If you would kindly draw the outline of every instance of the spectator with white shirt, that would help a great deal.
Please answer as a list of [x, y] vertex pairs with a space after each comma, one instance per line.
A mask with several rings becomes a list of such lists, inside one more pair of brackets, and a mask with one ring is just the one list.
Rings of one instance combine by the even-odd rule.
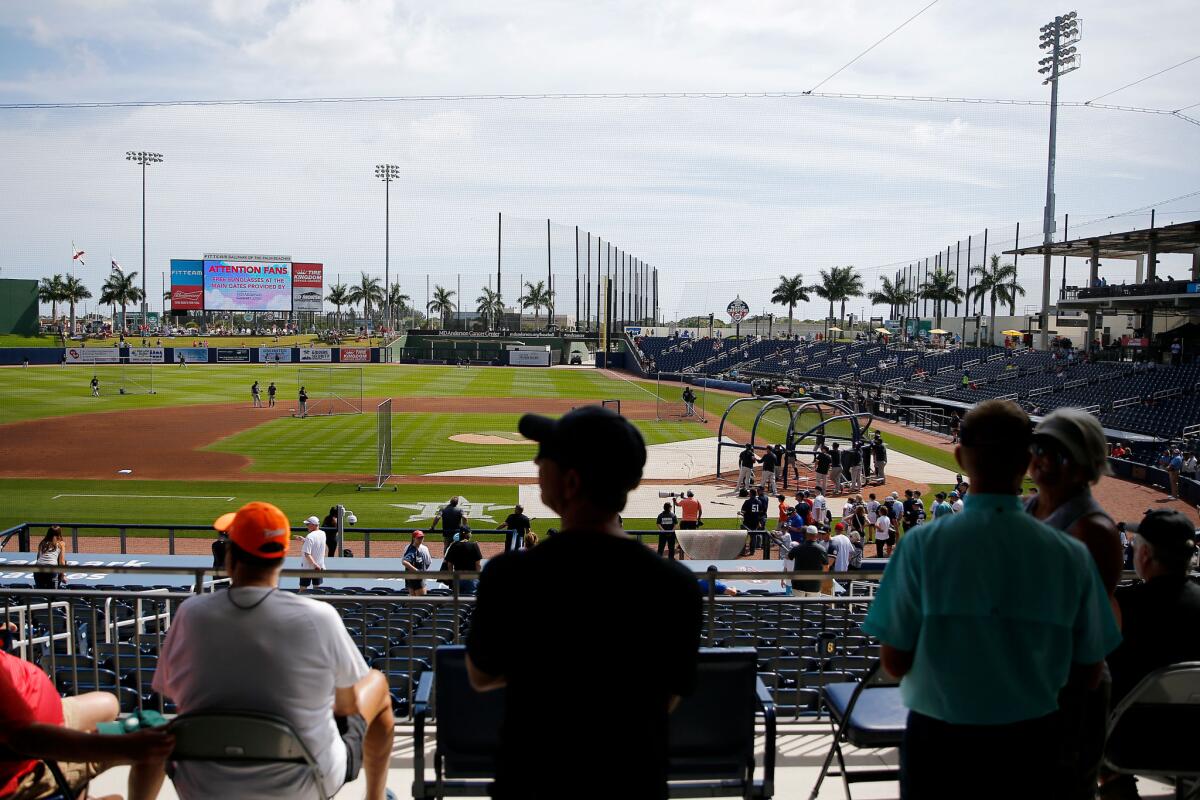
[[850, 568], [850, 559], [854, 548], [850, 539], [846, 534], [844, 525], [840, 523], [835, 527], [834, 535], [830, 538], [828, 552], [833, 558], [833, 572], [847, 572]]
[[[316, 760], [324, 794], [331, 797], [364, 770], [367, 800], [394, 798], [385, 785], [392, 747], [394, 721], [386, 677], [367, 666], [333, 606], [279, 590], [279, 578], [289, 543], [289, 523], [282, 511], [269, 503], [253, 502], [216, 520], [214, 527], [229, 533], [225, 565], [232, 583], [227, 591], [194, 596], [179, 606], [163, 644], [153, 682], [154, 691], [174, 701], [181, 715], [196, 711], [256, 711], [285, 717]], [[203, 797], [314, 798], [320, 795], [309, 768], [302, 764], [242, 764], [177, 761], [172, 778], [179, 798]]]
[[[303, 536], [297, 535], [292, 538], [302, 541], [301, 553], [302, 567], [306, 569], [323, 571], [326, 567], [327, 538], [325, 531], [320, 528], [320, 520], [315, 516], [310, 516], [304, 522], [307, 529], [307, 534]], [[311, 586], [315, 587], [322, 585], [324, 579], [317, 577], [311, 578], [300, 578], [300, 592]]]
[[892, 551], [892, 521], [890, 516], [885, 514], [877, 515], [875, 527], [876, 558], [889, 557]]
[[950, 506], [953, 513], [961, 513], [964, 508], [964, 503], [958, 491], [952, 491], [949, 495]]

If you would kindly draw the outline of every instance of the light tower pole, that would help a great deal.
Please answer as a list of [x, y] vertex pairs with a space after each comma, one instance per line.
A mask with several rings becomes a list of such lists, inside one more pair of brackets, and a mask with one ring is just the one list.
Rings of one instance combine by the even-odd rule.
[[1043, 224], [1043, 254], [1044, 258], [1042, 282], [1041, 330], [1038, 344], [1042, 350], [1048, 349], [1049, 313], [1051, 282], [1051, 248], [1055, 227], [1055, 205], [1054, 182], [1056, 155], [1056, 137], [1058, 102], [1058, 82], [1060, 77], [1079, 68], [1081, 62], [1075, 46], [1080, 41], [1080, 21], [1075, 11], [1056, 17], [1040, 29], [1039, 48], [1049, 52], [1039, 62], [1039, 73], [1046, 76], [1042, 83], [1051, 85], [1050, 124], [1047, 171], [1047, 185]]
[[390, 182], [400, 178], [398, 165], [390, 164], [378, 164], [375, 169], [375, 175], [385, 183], [385, 319], [388, 330], [392, 331], [392, 312], [390, 282]]
[[163, 159], [162, 154], [153, 152], [141, 151], [127, 151], [125, 159], [141, 166], [142, 178], [142, 266], [141, 270], [142, 282], [141, 323], [149, 332], [146, 281], [146, 167], [150, 164], [162, 163]]

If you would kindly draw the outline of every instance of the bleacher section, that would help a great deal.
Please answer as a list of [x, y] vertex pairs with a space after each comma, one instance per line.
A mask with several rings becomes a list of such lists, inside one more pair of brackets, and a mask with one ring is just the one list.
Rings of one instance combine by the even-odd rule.
[[[171, 614], [189, 595], [178, 587], [117, 587], [105, 590], [106, 598], [8, 593], [6, 589], [31, 589], [30, 583], [13, 583], [0, 588], [0, 616], [30, 626], [22, 638], [38, 642], [23, 656], [41, 665], [64, 696], [94, 690], [117, 693], [123, 713], [145, 708], [173, 714], [173, 705], [153, 692], [151, 682]], [[842, 600], [780, 597], [716, 598], [714, 606], [705, 605], [705, 647], [757, 647], [758, 671], [776, 702], [780, 719], [816, 719], [821, 712], [818, 692], [826, 683], [853, 679], [868, 670], [880, 647], [859, 629], [872, 599], [868, 596]], [[311, 596], [334, 604], [367, 662], [387, 675], [397, 718], [408, 719], [419, 675], [432, 669], [434, 650], [443, 644], [463, 644], [470, 627], [473, 599], [442, 596], [409, 598], [404, 590], [387, 587], [316, 589]], [[869, 592], [866, 581], [856, 590]], [[46, 609], [47, 600], [61, 601]]]
[[847, 343], [759, 340], [737, 346], [728, 340], [719, 346], [709, 339], [685, 340], [642, 336], [637, 342], [645, 354], [655, 357], [660, 370], [714, 375], [736, 371], [740, 374], [881, 389], [910, 398], [930, 398], [964, 406], [997, 396], [1015, 400], [1036, 417], [1061, 407], [1079, 407], [1094, 412], [1109, 430], [1176, 440], [1200, 422], [1200, 366], [1136, 365], [1132, 362], [1087, 362], [1063, 353], [971, 347], [950, 350], [924, 351], [865, 342]]

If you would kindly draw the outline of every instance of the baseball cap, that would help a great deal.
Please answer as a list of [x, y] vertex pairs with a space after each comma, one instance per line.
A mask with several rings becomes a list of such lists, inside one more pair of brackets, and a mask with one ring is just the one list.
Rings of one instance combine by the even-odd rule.
[[420, 530], [415, 530], [417, 531], [413, 531], [412, 536], [415, 538], [424, 538], [425, 536], [424, 532]]
[[845, 524], [841, 522], [837, 522], [834, 527], [836, 531], [844, 531], [846, 528]]
[[1034, 437], [1053, 440], [1075, 464], [1090, 469], [1092, 481], [1110, 473], [1107, 462], [1107, 443], [1101, 424], [1095, 416], [1080, 409], [1066, 407], [1057, 409], [1044, 417], [1036, 426], [1033, 433]]
[[214, 521], [213, 526], [216, 530], [226, 532], [234, 544], [251, 555], [263, 558], [283, 558], [287, 552], [290, 525], [284, 513], [273, 504], [262, 502], [249, 502], [237, 511], [224, 514]]
[[1147, 512], [1139, 523], [1127, 526], [1127, 530], [1134, 532], [1155, 547], [1168, 550], [1183, 549], [1191, 549], [1195, 540], [1195, 530], [1193, 525], [1183, 513], [1170, 509], [1155, 509]]
[[563, 467], [576, 469], [583, 477], [615, 483], [628, 492], [640, 483], [646, 459], [646, 448], [641, 433], [622, 416], [601, 406], [585, 406], [574, 410], [557, 419], [527, 413], [519, 419], [518, 430], [524, 437], [539, 443], [537, 458], [551, 460]]
[[320, 525], [320, 519], [314, 515], [309, 517], [304, 520], [304, 524]]
[[817, 527], [813, 525], [809, 525], [804, 528], [805, 535], [812, 536], [816, 536], [819, 532]]

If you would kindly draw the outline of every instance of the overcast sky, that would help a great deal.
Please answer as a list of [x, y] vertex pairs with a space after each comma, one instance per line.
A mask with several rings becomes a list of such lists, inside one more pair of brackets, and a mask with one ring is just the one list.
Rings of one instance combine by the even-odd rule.
[[[980, 233], [989, 228], [989, 253], [1011, 246], [1016, 221], [1024, 243], [1037, 242], [1044, 196], [1048, 108], [808, 98], [432, 100], [351, 104], [0, 110], [4, 203], [0, 219], [0, 277], [39, 277], [68, 268], [72, 241], [89, 252], [83, 279], [96, 291], [113, 256], [127, 269], [141, 269], [140, 173], [122, 157], [127, 149], [157, 150], [167, 158], [148, 173], [147, 267], [154, 299], [168, 260], [214, 251], [282, 254], [327, 264], [326, 279], [383, 272], [383, 187], [372, 175], [376, 162], [396, 163], [402, 175], [391, 191], [391, 274], [423, 304], [426, 276], [453, 289], [460, 274], [468, 307], [496, 267], [496, 213], [505, 213], [504, 294], [511, 301], [519, 277], [545, 276], [545, 218], [550, 218], [560, 310], [574, 311], [574, 225], [660, 268], [665, 316], [720, 311], [738, 293], [760, 311], [781, 272], [816, 281], [818, 269], [851, 263], [869, 286], [906, 264], [952, 247], [972, 234], [972, 264], [983, 260]], [[388, 0], [211, 0], [207, 2], [43, 1], [0, 3], [0, 103], [553, 93], [807, 91], [928, 3], [794, 2], [405, 3]], [[819, 89], [823, 92], [1048, 99], [1036, 72], [1038, 30], [1051, 12], [1044, 3], [943, 0]], [[1145, 224], [1145, 215], [1105, 218], [1200, 190], [1200, 127], [1170, 116], [1069, 108], [1060, 114], [1057, 204], [1082, 233], [1126, 229]], [[1062, 80], [1062, 99], [1083, 102], [1195, 55], [1200, 6], [1180, 1], [1074, 5], [1083, 20], [1083, 68]], [[1200, 103], [1199, 59], [1099, 102], [1172, 110]], [[1200, 218], [1199, 196], [1157, 206], [1159, 223]], [[1041, 265], [1031, 258], [1020, 264], [1028, 305], [1036, 305]], [[1131, 267], [1113, 263], [1109, 280], [1131, 277]], [[1083, 274], [1083, 261], [1070, 264], [1071, 284]], [[1187, 265], [1168, 259], [1166, 269], [1182, 275]], [[816, 302], [798, 316], [820, 316]]]

